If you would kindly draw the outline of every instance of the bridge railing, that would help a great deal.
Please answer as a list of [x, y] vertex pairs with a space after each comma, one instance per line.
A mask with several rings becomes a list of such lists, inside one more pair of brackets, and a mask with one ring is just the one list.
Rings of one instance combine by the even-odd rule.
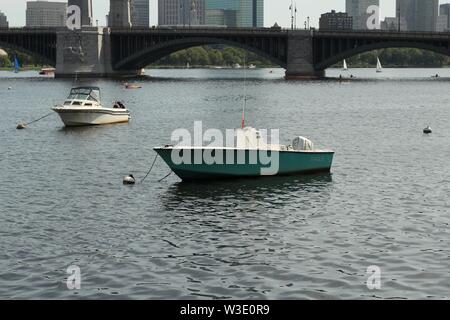
[[289, 31], [286, 29], [262, 28], [236, 28], [206, 27], [196, 26], [198, 27], [163, 26], [162, 26], [148, 28], [144, 27], [118, 28], [110, 28], [111, 31], [116, 32], [147, 32], [151, 31], [158, 32], [164, 32], [171, 33], [175, 32], [182, 33], [209, 33], [213, 32], [218, 33], [228, 33], [243, 34], [254, 33], [252, 34], [261, 33], [286, 33]]
[[53, 33], [59, 31], [67, 30], [67, 28], [59, 27], [14, 27], [12, 28], [0, 28], [0, 32], [13, 32], [17, 33], [24, 32], [40, 32], [44, 33], [47, 32], [51, 32]]
[[450, 38], [450, 32], [435, 32], [413, 31], [402, 31], [376, 30], [341, 30], [337, 31], [331, 30], [317, 30], [313, 32], [315, 36], [346, 37], [344, 36], [353, 37], [383, 37], [402, 38], [400, 37], [408, 38], [439, 39], [446, 39], [446, 40]]

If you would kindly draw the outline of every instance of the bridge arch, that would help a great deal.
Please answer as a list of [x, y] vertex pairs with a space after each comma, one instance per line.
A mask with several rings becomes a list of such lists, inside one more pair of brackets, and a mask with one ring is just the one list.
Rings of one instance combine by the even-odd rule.
[[55, 66], [56, 66], [56, 61], [35, 51], [30, 50], [26, 48], [9, 43], [0, 41], [0, 48], [4, 49], [8, 54], [9, 49], [10, 50], [17, 51], [25, 54], [35, 58], [40, 62], [46, 65]]
[[254, 53], [281, 67], [286, 68], [286, 61], [276, 55], [270, 54], [270, 50], [266, 50], [257, 47], [252, 44], [220, 38], [208, 37], [189, 37], [187, 38], [182, 38], [159, 43], [140, 50], [118, 61], [114, 65], [114, 69], [119, 70], [125, 70], [140, 69], [159, 60], [164, 57], [176, 52], [193, 47], [205, 45], [226, 45], [243, 49]]
[[[364, 43], [359, 43], [356, 41], [352, 48], [345, 48], [341, 50], [328, 50], [328, 54], [321, 54], [326, 57], [320, 57], [316, 58], [315, 67], [318, 70], [324, 70], [340, 62], [344, 59], [347, 59], [359, 54], [381, 49], [394, 48], [412, 48], [425, 50], [445, 55], [450, 56], [450, 47], [448, 42], [418, 41], [380, 41]], [[325, 48], [321, 48], [322, 51]]]
[[42, 28], [13, 28], [11, 29], [0, 29], [0, 47], [21, 52], [34, 57], [49, 65], [56, 66], [56, 29]]

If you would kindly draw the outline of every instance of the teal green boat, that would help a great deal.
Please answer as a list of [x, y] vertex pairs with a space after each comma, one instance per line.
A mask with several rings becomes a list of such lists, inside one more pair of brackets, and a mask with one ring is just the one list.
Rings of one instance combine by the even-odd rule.
[[247, 127], [238, 130], [236, 147], [214, 147], [176, 146], [168, 145], [154, 149], [176, 175], [184, 181], [231, 179], [247, 177], [276, 176], [327, 172], [331, 171], [334, 152], [330, 150], [315, 150], [311, 141], [303, 137], [294, 138], [292, 145], [269, 145], [262, 141], [259, 131], [253, 128]]

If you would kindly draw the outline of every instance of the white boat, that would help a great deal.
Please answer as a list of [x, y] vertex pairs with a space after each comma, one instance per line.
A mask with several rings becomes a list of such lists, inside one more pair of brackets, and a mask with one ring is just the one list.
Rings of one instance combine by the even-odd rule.
[[97, 125], [117, 123], [128, 122], [130, 119], [130, 113], [121, 102], [115, 102], [113, 108], [104, 108], [101, 103], [100, 90], [98, 87], [77, 87], [71, 89], [70, 93], [63, 105], [59, 105], [52, 108], [59, 115], [65, 126], [74, 126]]
[[241, 68], [241, 65], [239, 63], [235, 63], [237, 64], [234, 64], [234, 68], [237, 69]]
[[345, 58], [343, 61], [343, 69], [341, 70], [345, 71], [348, 71], [348, 67]]
[[255, 65], [251, 64], [247, 67], [250, 69], [254, 69], [257, 67]]
[[380, 61], [378, 57], [377, 58], [377, 64], [376, 71], [377, 73], [381, 73], [382, 71], [382, 66]]
[[126, 89], [138, 89], [142, 88], [142, 86], [136, 83], [125, 83], [124, 85]]
[[56, 69], [54, 68], [42, 68], [40, 72], [39, 71], [39, 75], [54, 75]]

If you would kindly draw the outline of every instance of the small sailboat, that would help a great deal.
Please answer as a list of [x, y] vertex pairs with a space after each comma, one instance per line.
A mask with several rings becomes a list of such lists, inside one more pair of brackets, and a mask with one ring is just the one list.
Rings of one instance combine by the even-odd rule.
[[14, 72], [17, 73], [20, 71], [20, 64], [18, 59], [16, 55], [15, 57], [14, 60]]
[[377, 64], [376, 71], [377, 73], [381, 73], [383, 68], [382, 67], [381, 63], [378, 57], [377, 58]]
[[348, 71], [348, 68], [346, 60], [344, 58], [343, 63], [343, 69], [342, 70], [344, 71]]

